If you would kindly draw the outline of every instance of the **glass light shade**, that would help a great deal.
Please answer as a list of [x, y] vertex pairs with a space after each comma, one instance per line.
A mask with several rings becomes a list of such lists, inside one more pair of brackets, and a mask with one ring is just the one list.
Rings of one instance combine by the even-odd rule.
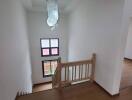
[[55, 26], [57, 23], [59, 18], [58, 9], [57, 0], [47, 0], [47, 11], [48, 13], [47, 24], [51, 27]]

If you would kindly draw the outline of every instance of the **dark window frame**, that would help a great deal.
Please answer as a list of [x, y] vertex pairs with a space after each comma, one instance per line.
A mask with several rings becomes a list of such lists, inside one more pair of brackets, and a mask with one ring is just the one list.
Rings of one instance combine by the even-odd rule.
[[[45, 57], [54, 56], [59, 56], [59, 38], [40, 38], [40, 43], [41, 53], [41, 57]], [[49, 47], [47, 47], [43, 48], [41, 42], [43, 40], [45, 39], [49, 40]], [[53, 39], [57, 39], [58, 41], [58, 47], [51, 47], [51, 40]], [[49, 49], [49, 55], [43, 55], [43, 49]], [[57, 48], [58, 52], [58, 54], [52, 54], [51, 51], [52, 49], [56, 48]]]
[[51, 66], [51, 62], [54, 61], [56, 61], [58, 65], [58, 59], [53, 59], [51, 60], [43, 60], [42, 62], [42, 66], [43, 78], [48, 77], [50, 77], [54, 74], [46, 75], [45, 74], [45, 70], [44, 67], [45, 69], [44, 64], [46, 62], [50, 62], [50, 70], [52, 70]]

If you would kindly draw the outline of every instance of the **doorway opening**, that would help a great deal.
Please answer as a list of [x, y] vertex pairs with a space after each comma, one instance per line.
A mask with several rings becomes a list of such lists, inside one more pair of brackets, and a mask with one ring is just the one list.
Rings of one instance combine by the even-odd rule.
[[132, 18], [130, 18], [129, 26], [128, 31], [127, 41], [124, 55], [123, 68], [122, 76], [121, 80], [120, 89], [121, 90], [128, 87], [132, 86]]

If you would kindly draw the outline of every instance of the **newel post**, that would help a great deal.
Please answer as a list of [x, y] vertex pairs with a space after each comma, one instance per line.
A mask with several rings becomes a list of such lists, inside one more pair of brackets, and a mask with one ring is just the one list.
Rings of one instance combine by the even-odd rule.
[[93, 53], [92, 58], [92, 73], [91, 78], [91, 82], [94, 82], [95, 74], [95, 67], [96, 59], [96, 55], [97, 54]]
[[61, 72], [62, 68], [61, 63], [61, 58], [59, 56], [58, 61], [58, 81], [59, 89], [61, 89]]
[[58, 63], [61, 63], [61, 57], [58, 58]]

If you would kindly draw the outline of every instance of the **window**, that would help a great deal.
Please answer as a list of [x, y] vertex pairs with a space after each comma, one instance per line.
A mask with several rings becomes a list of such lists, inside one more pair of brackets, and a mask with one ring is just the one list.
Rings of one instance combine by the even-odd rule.
[[47, 39], [40, 39], [41, 45], [41, 55], [42, 57], [49, 56], [58, 56], [59, 54], [59, 39], [57, 38], [51, 38]]
[[43, 73], [43, 77], [47, 77], [53, 75], [55, 71], [57, 66], [58, 60], [44, 60], [46, 61], [42, 61], [42, 65]]

